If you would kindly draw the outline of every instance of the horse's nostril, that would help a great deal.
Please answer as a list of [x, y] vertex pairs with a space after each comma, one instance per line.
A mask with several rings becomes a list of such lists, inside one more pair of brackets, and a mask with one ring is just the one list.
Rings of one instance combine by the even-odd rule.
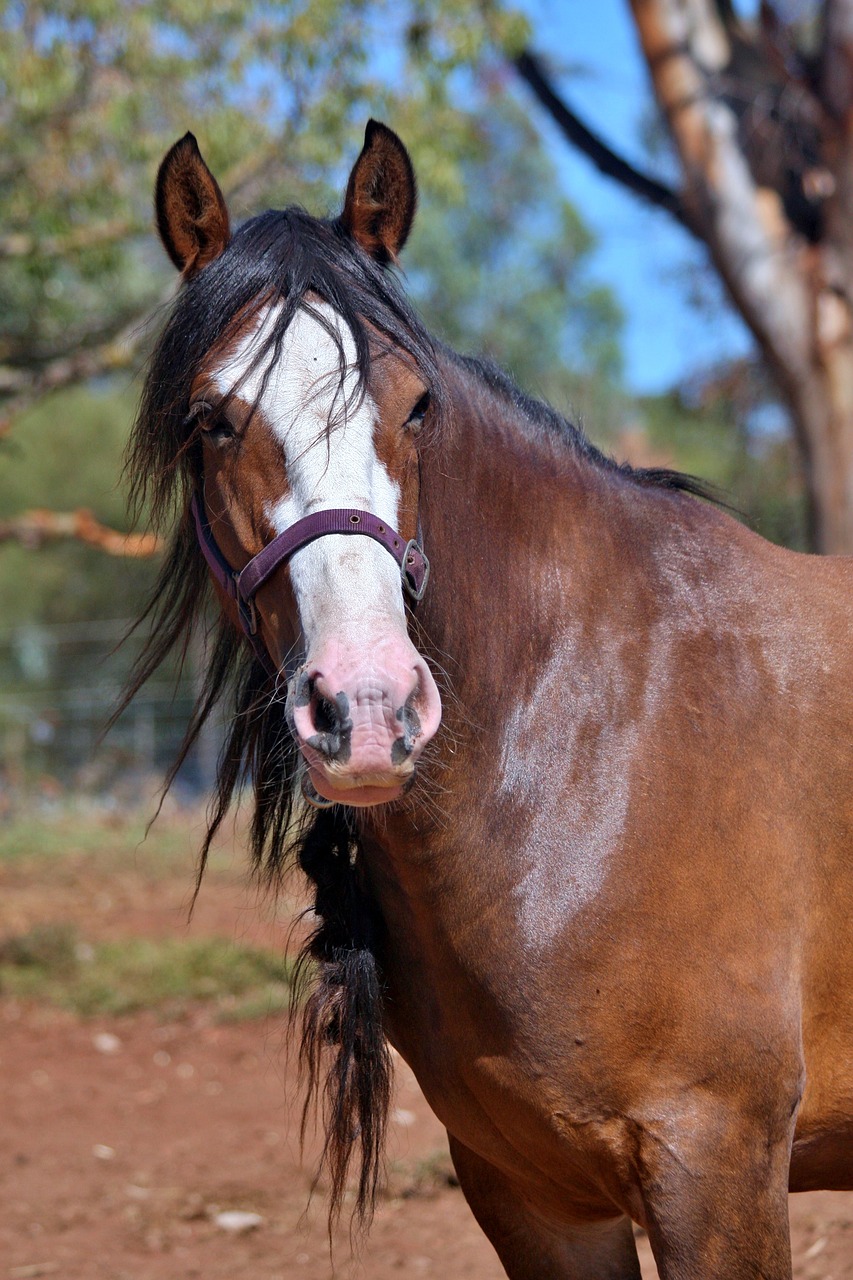
[[340, 717], [338, 707], [326, 698], [320, 696], [316, 702], [314, 710], [314, 723], [318, 732], [330, 732], [338, 730], [340, 726]]
[[314, 680], [309, 708], [310, 725], [314, 732], [304, 738], [306, 743], [329, 759], [345, 763], [349, 756], [352, 721], [349, 715], [349, 701], [344, 691], [332, 696], [324, 695], [318, 692]]
[[406, 737], [401, 737], [394, 740], [391, 747], [391, 760], [393, 765], [398, 766], [404, 763], [410, 756], [414, 747], [414, 743]]
[[421, 726], [420, 719], [416, 710], [412, 704], [412, 697], [396, 711], [396, 717], [402, 724], [406, 741], [413, 744], [414, 739], [421, 734]]
[[411, 699], [397, 710], [396, 717], [403, 727], [403, 734], [394, 741], [391, 748], [391, 757], [393, 765], [402, 765], [413, 752], [416, 738], [420, 736], [421, 732], [420, 720], [416, 710], [411, 704]]
[[301, 667], [291, 678], [288, 682], [285, 706], [285, 717], [291, 733], [298, 737], [298, 731], [296, 721], [297, 714], [310, 707], [314, 692], [314, 681]]

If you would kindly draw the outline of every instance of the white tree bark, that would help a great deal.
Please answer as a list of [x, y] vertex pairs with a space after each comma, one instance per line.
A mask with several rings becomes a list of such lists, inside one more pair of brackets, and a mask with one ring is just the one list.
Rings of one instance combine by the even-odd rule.
[[829, 0], [826, 29], [827, 47], [822, 65], [825, 83], [825, 178], [831, 193], [824, 206], [824, 229], [818, 244], [810, 243], [791, 226], [776, 190], [758, 185], [739, 141], [737, 116], [715, 90], [715, 75], [731, 64], [730, 38], [711, 0], [631, 0], [631, 7], [657, 99], [667, 121], [681, 161], [684, 183], [682, 196], [694, 228], [703, 239], [733, 301], [754, 334], [792, 410], [804, 459], [818, 550], [853, 552], [853, 241], [853, 3], [849, 0]]

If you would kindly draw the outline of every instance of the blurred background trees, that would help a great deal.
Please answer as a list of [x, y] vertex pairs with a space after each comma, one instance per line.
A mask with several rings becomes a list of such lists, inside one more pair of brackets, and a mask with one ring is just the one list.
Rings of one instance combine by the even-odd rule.
[[[631, 460], [680, 466], [718, 482], [764, 534], [799, 547], [808, 540], [804, 493], [809, 492], [819, 545], [836, 546], [816, 478], [815, 429], [805, 426], [802, 407], [816, 392], [792, 400], [793, 369], [775, 356], [754, 324], [775, 379], [751, 358], [720, 368], [697, 365], [678, 385], [653, 396], [638, 396], [624, 380], [620, 304], [595, 272], [596, 231], [589, 216], [560, 189], [558, 154], [539, 135], [546, 113], [557, 119], [568, 141], [625, 182], [617, 153], [579, 123], [568, 108], [569, 64], [537, 50], [535, 13], [488, 0], [304, 0], [267, 4], [220, 0], [202, 7], [189, 0], [65, 0], [52, 4], [6, 2], [0, 8], [0, 623], [0, 717], [16, 716], [17, 752], [33, 715], [12, 690], [24, 688], [52, 708], [73, 670], [78, 694], [85, 671], [107, 681], [93, 697], [92, 724], [102, 717], [122, 663], [97, 657], [109, 628], [97, 627], [91, 652], [60, 651], [95, 621], [132, 617], [156, 570], [156, 558], [115, 556], [66, 534], [100, 528], [128, 531], [119, 472], [144, 357], [176, 281], [151, 227], [151, 192], [158, 162], [173, 140], [191, 127], [226, 193], [235, 222], [269, 205], [302, 203], [315, 212], [334, 212], [369, 114], [389, 121], [413, 152], [421, 189], [419, 217], [404, 259], [405, 283], [433, 328], [455, 346], [492, 355], [526, 387], [578, 420], [603, 447]], [[741, 149], [747, 192], [775, 237], [772, 261], [790, 273], [809, 260], [822, 280], [824, 231], [844, 174], [816, 131], [807, 92], [790, 142], [788, 92], [827, 44], [817, 5], [811, 22], [787, 23], [773, 10], [739, 17], [725, 0], [674, 0], [660, 10], [682, 15], [690, 58], [701, 68], [702, 103], [728, 114], [730, 145]], [[663, 130], [637, 112], [668, 182], [627, 170], [652, 184], [638, 196], [659, 202], [709, 244], [712, 263], [722, 265], [714, 230], [726, 221], [723, 196], [709, 206], [707, 175], [681, 148], [678, 106], [668, 104], [675, 149], [660, 153]], [[846, 287], [837, 270], [812, 304], [836, 323], [847, 314]], [[714, 67], [705, 67], [704, 24], [713, 19], [719, 38]], [[766, 118], [777, 130], [765, 147], [746, 145]], [[632, 9], [639, 29], [652, 21], [653, 0], [639, 0]], [[62, 514], [49, 538], [50, 522], [24, 516], [35, 507]], [[736, 263], [723, 272], [734, 300], [741, 273]], [[784, 144], [784, 158], [767, 170], [768, 154]]]

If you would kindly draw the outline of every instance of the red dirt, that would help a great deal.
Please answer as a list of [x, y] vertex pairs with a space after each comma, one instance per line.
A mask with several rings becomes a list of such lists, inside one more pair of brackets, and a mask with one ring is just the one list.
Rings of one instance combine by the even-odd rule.
[[[0, 1001], [0, 1069], [4, 1083], [0, 1154], [0, 1279], [57, 1275], [64, 1280], [239, 1280], [328, 1280], [332, 1275], [370, 1280], [442, 1275], [457, 1280], [499, 1280], [502, 1270], [457, 1190], [450, 1183], [442, 1128], [428, 1110], [408, 1069], [400, 1062], [391, 1146], [391, 1183], [358, 1263], [352, 1263], [345, 1230], [336, 1239], [334, 1271], [330, 1261], [320, 1194], [304, 1216], [317, 1141], [311, 1140], [304, 1165], [299, 1160], [293, 1070], [283, 1052], [280, 1021], [218, 1025], [201, 1009], [179, 1023], [162, 1024], [154, 1014], [84, 1022], [58, 1011]], [[183, 930], [188, 880], [172, 876], [150, 884], [133, 868], [105, 881], [82, 865], [68, 875], [47, 875], [36, 885], [33, 873], [5, 867], [0, 875], [0, 932], [18, 931], [44, 920], [75, 920], [90, 938], [177, 934]], [[797, 1280], [853, 1279], [853, 1195], [820, 1193], [792, 1198], [793, 1245]], [[221, 874], [208, 882], [191, 933], [213, 933], [251, 942], [280, 945], [285, 926], [258, 910], [234, 878]], [[258, 1213], [263, 1222], [245, 1235], [230, 1235], [215, 1223], [217, 1212], [238, 1209]], [[95, 1038], [106, 1031], [119, 1038], [114, 1052], [102, 1052]], [[647, 1278], [655, 1275], [646, 1240], [640, 1239]]]

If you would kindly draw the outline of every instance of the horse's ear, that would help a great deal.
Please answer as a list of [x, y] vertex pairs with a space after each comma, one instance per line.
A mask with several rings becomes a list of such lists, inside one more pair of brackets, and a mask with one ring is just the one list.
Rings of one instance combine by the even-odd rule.
[[396, 134], [384, 125], [372, 119], [367, 123], [364, 145], [350, 175], [341, 220], [344, 226], [360, 246], [372, 257], [383, 264], [396, 260], [408, 237], [414, 217], [417, 196], [414, 170], [408, 152]]
[[221, 254], [230, 239], [229, 217], [224, 198], [218, 184], [202, 158], [194, 135], [188, 131], [167, 153], [158, 172], [155, 194], [155, 206], [157, 226], [163, 244], [174, 265], [189, 279]]

